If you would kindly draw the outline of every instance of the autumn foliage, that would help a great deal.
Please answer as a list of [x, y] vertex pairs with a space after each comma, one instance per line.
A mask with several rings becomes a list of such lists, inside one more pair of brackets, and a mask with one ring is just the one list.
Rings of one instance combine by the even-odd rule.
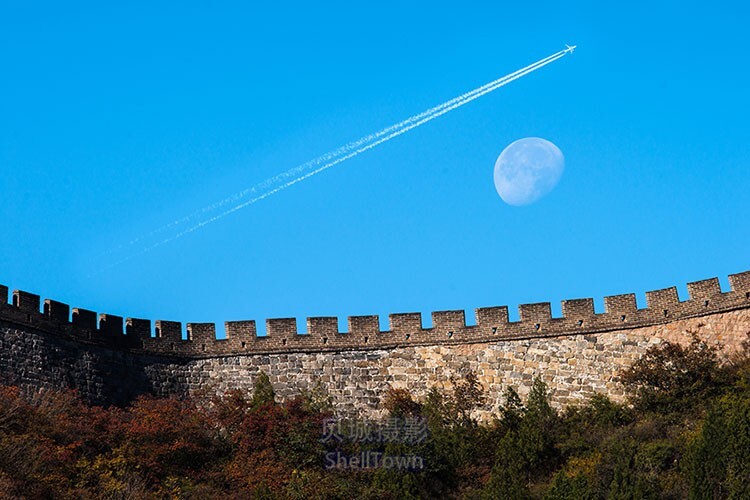
[[[252, 392], [235, 391], [205, 399], [189, 399], [141, 397], [125, 408], [87, 406], [72, 391], [23, 393], [16, 387], [0, 386], [0, 498], [201, 498], [393, 499], [412, 498], [542, 498], [546, 499], [619, 498], [750, 498], [750, 360], [746, 354], [725, 365], [718, 362], [717, 352], [697, 338], [686, 347], [666, 342], [654, 347], [620, 378], [632, 394], [629, 404], [620, 405], [598, 394], [585, 404], [560, 411], [549, 405], [549, 389], [539, 377], [524, 400], [509, 386], [492, 422], [480, 424], [473, 416], [486, 399], [481, 384], [471, 371], [454, 380], [450, 391], [433, 390], [419, 399], [403, 389], [385, 389], [381, 404], [391, 420], [412, 426], [421, 421], [424, 428], [418, 439], [322, 439], [334, 415], [325, 393], [312, 391], [290, 401], [278, 402], [268, 377], [260, 373]], [[354, 458], [371, 452], [377, 456], [418, 457], [421, 466], [403, 470], [383, 467], [332, 468], [331, 452]], [[363, 438], [362, 425], [387, 437], [393, 428], [349, 421]]]

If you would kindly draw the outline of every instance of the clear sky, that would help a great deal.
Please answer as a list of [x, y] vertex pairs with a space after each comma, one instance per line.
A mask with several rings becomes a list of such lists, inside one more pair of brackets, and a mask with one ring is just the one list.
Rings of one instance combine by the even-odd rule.
[[[747, 270], [750, 147], [747, 7], [738, 2], [660, 2], [626, 3], [450, 2], [301, 3], [183, 2], [178, 5], [33, 2], [5, 2], [0, 10], [0, 283], [101, 312], [153, 319], [212, 321], [337, 315], [379, 314], [385, 327], [387, 313], [421, 311], [426, 327], [432, 310], [466, 309], [471, 323], [475, 306], [509, 305], [514, 318], [517, 303], [551, 301], [558, 313], [560, 299], [594, 296], [601, 311], [603, 295], [636, 292], [642, 307], [645, 290], [677, 285], [686, 299], [685, 282], [716, 276]], [[575, 53], [408, 133], [191, 234], [103, 271], [117, 246], [285, 170], [458, 95], [562, 49], [566, 43], [579, 45]], [[512, 207], [502, 203], [493, 186], [493, 163], [506, 145], [529, 135], [555, 142], [566, 157], [565, 173], [555, 190], [530, 207]]]

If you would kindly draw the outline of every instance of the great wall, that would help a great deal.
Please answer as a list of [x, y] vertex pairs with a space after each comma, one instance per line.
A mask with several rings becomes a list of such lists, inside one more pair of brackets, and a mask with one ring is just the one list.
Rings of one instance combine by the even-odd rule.
[[310, 317], [305, 332], [298, 332], [295, 319], [266, 319], [266, 335], [258, 336], [255, 321], [230, 321], [225, 324], [226, 339], [217, 339], [215, 324], [187, 323], [185, 336], [180, 322], [147, 320], [120, 317], [77, 308], [16, 289], [9, 304], [7, 287], [0, 285], [0, 382], [20, 386], [27, 390], [75, 388], [86, 401], [98, 404], [125, 404], [140, 394], [171, 395], [203, 395], [235, 389], [250, 390], [260, 370], [267, 372], [278, 396], [283, 399], [317, 387], [329, 395], [339, 413], [377, 416], [386, 387], [406, 388], [419, 398], [432, 387], [446, 388], [469, 369], [475, 372], [487, 396], [480, 418], [498, 409], [506, 386], [512, 385], [523, 395], [529, 390], [533, 377], [539, 374], [551, 388], [553, 403], [559, 405], [578, 402], [598, 392], [622, 401], [624, 394], [617, 377], [619, 372], [633, 363], [651, 346], [665, 340], [688, 343], [694, 333], [708, 342], [722, 347], [723, 357], [739, 350], [750, 329], [750, 271], [729, 276], [730, 291], [723, 292], [717, 277], [687, 284], [688, 300], [680, 301], [676, 287], [646, 292], [646, 308], [637, 308], [635, 293], [604, 297], [605, 312], [595, 313], [593, 298], [562, 301], [562, 317], [553, 317], [549, 302], [519, 305], [520, 321], [510, 321], [507, 306], [476, 309], [476, 325], [467, 326], [464, 311], [432, 312], [432, 328], [423, 328], [421, 313], [391, 314], [388, 331], [381, 331], [378, 316], [349, 316], [347, 332], [340, 332], [336, 317]]

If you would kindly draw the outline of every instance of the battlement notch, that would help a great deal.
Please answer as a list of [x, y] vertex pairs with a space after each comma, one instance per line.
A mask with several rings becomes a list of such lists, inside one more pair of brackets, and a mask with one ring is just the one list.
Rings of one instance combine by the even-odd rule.
[[636, 294], [630, 293], [604, 297], [605, 313], [615, 316], [619, 316], [621, 321], [626, 321], [629, 315], [634, 314], [637, 310]]
[[679, 308], [680, 303], [676, 287], [670, 287], [668, 288], [646, 292], [646, 298], [647, 308], [650, 312], [658, 317], [662, 316], [667, 317], [673, 316]]
[[74, 327], [85, 330], [92, 331], [97, 331], [97, 314], [96, 312], [80, 308], [74, 308], [72, 311], [72, 323]]
[[729, 274], [729, 281], [732, 291], [744, 294], [750, 294], [750, 271], [734, 274]]
[[489, 307], [477, 308], [475, 311], [475, 317], [477, 322], [477, 326], [483, 329], [489, 329], [492, 334], [497, 334], [499, 329], [503, 328], [509, 324], [509, 314], [507, 306], [497, 306], [495, 307]]
[[123, 317], [109, 314], [99, 314], [99, 330], [101, 334], [111, 337], [119, 336], [123, 335]]
[[298, 334], [296, 318], [271, 318], [266, 320], [266, 335], [270, 338], [290, 338]]
[[40, 296], [38, 295], [19, 290], [15, 290], [13, 293], [13, 306], [22, 311], [40, 313]]
[[126, 336], [139, 339], [139, 340], [151, 338], [151, 321], [146, 319], [127, 318], [125, 328]]
[[519, 305], [519, 314], [521, 322], [540, 323], [548, 322], [552, 319], [551, 310], [551, 304], [548, 302], [539, 302], [541, 303], [523, 304]]
[[578, 321], [581, 320], [585, 321], [594, 317], [595, 313], [594, 306], [594, 302], [592, 298], [584, 298], [582, 299], [570, 299], [562, 301], [562, 314], [565, 319]]
[[165, 340], [166, 341], [178, 342], [182, 341], [182, 323], [180, 322], [157, 320], [155, 324], [155, 328], [156, 338]]
[[62, 324], [70, 322], [70, 306], [66, 304], [49, 299], [45, 299], [44, 302], [43, 313], [45, 317], [54, 322]]
[[370, 315], [366, 316], [349, 316], [347, 322], [349, 335], [353, 342], [362, 345], [378, 343], [378, 337], [381, 335], [379, 321], [379, 316], [375, 315]]
[[723, 296], [718, 278], [714, 277], [709, 279], [688, 283], [687, 287], [690, 300], [711, 300]]
[[244, 350], [255, 346], [264, 339], [257, 336], [257, 329], [255, 320], [248, 320], [244, 321], [231, 321], [225, 322], [226, 341], [231, 348], [237, 350]]

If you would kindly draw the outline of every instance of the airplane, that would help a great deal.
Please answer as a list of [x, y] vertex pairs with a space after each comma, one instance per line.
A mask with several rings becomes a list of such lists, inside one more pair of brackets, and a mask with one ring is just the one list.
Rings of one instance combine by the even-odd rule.
[[577, 46], [576, 45], [572, 46], [565, 44], [566, 48], [563, 52], [572, 54], [574, 50], [575, 50]]

